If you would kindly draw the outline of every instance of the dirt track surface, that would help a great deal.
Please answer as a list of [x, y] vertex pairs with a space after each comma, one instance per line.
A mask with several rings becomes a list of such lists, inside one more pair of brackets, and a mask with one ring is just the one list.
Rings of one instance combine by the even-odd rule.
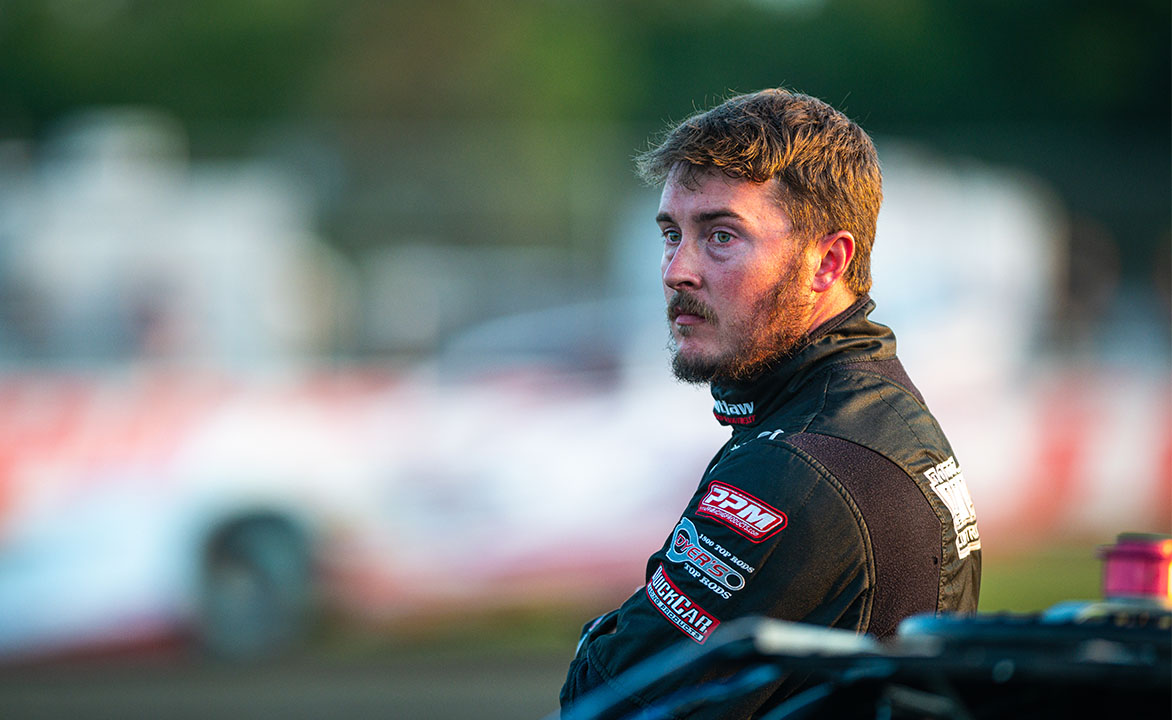
[[353, 659], [303, 657], [264, 665], [245, 667], [210, 663], [121, 661], [112, 663], [6, 669], [0, 676], [0, 718], [121, 719], [140, 718], [179, 719], [234, 718], [249, 719], [376, 718], [443, 720], [459, 718], [537, 720], [557, 708], [557, 696], [569, 659], [564, 653], [552, 654], [547, 651], [463, 654], [407, 651], [388, 657]]

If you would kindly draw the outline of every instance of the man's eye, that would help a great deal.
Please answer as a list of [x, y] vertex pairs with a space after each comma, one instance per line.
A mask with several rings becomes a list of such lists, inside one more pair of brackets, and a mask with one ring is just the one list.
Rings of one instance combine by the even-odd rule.
[[713, 234], [713, 239], [716, 243], [721, 244], [726, 244], [730, 242], [733, 238], [731, 233], [723, 231], [718, 231]]
[[663, 237], [666, 242], [671, 244], [675, 244], [679, 243], [681, 239], [681, 235], [679, 231], [673, 230], [668, 230], [663, 232]]

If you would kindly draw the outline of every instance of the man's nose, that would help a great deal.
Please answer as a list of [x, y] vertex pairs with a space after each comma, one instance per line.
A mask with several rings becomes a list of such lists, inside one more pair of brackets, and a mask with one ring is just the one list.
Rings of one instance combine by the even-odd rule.
[[701, 286], [702, 280], [700, 265], [699, 249], [695, 243], [684, 240], [670, 250], [665, 250], [663, 265], [663, 283], [669, 288], [676, 290], [683, 288], [695, 289]]

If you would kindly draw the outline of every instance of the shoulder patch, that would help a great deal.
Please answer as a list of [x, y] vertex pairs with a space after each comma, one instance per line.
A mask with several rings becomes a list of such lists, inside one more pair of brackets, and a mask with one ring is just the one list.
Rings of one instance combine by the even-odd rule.
[[646, 586], [646, 594], [649, 600], [666, 619], [696, 642], [703, 644], [711, 633], [721, 622], [705, 611], [680, 590], [667, 576], [664, 567], [661, 563]]
[[746, 492], [721, 481], [712, 481], [709, 485], [708, 490], [698, 505], [697, 512], [712, 517], [755, 543], [761, 542], [783, 529], [788, 521], [786, 514]]
[[972, 550], [980, 549], [980, 539], [973, 502], [963, 475], [954, 457], [950, 457], [924, 473], [933, 491], [947, 507], [952, 517], [956, 536], [956, 546], [960, 558], [966, 558]]

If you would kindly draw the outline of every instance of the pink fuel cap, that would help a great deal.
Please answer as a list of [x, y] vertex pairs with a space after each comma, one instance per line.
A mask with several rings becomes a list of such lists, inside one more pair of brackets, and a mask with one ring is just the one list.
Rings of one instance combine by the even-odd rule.
[[1172, 607], [1172, 535], [1131, 533], [1119, 534], [1115, 545], [1100, 547], [1098, 555], [1103, 561], [1103, 594], [1106, 599], [1149, 599], [1157, 601], [1166, 607]]

